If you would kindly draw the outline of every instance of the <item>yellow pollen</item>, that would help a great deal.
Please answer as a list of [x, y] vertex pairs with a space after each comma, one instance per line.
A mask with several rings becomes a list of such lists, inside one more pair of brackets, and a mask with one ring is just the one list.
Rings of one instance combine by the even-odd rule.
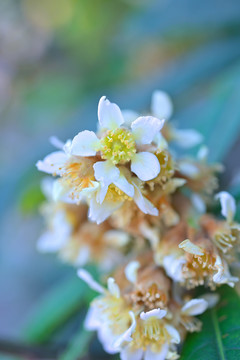
[[92, 165], [92, 161], [88, 159], [84, 159], [83, 161], [79, 162], [71, 162], [66, 165], [64, 170], [65, 170], [61, 177], [61, 181], [66, 185], [69, 187], [74, 189], [72, 193], [72, 197], [78, 197], [78, 193], [84, 189], [85, 188], [93, 186], [94, 176]]
[[102, 158], [106, 160], [111, 160], [115, 164], [123, 164], [131, 160], [136, 152], [136, 148], [135, 143], [133, 136], [130, 131], [125, 129], [119, 128], [115, 130], [109, 130], [106, 135], [106, 136], [101, 139], [101, 148]]
[[158, 351], [160, 351], [163, 344], [171, 341], [171, 338], [164, 325], [164, 321], [156, 318], [151, 318], [149, 319], [144, 321], [140, 321], [137, 326], [135, 331], [132, 335], [134, 344], [136, 348], [141, 348], [145, 351], [149, 345], [154, 346], [154, 348]]
[[108, 189], [106, 196], [106, 199], [110, 201], [116, 202], [126, 200], [130, 201], [133, 199], [130, 197], [117, 187], [115, 185], [111, 184]]

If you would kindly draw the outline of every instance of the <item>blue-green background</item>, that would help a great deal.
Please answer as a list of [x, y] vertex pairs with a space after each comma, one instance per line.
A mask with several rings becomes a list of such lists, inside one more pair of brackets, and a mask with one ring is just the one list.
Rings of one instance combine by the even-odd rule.
[[[36, 171], [35, 162], [53, 149], [48, 142], [50, 135], [56, 135], [65, 140], [84, 129], [95, 129], [97, 105], [100, 96], [106, 95], [122, 107], [145, 111], [149, 107], [152, 91], [157, 88], [168, 91], [173, 98], [175, 107], [174, 121], [183, 128], [192, 127], [202, 132], [210, 149], [210, 161], [222, 161], [227, 170], [220, 183], [228, 188], [235, 181], [234, 188], [237, 192], [240, 175], [240, 0], [147, 0], [4, 0], [0, 0], [0, 126], [1, 194], [0, 209], [1, 213], [0, 234], [0, 338], [20, 339], [22, 326], [40, 298], [66, 276], [75, 272], [70, 267], [63, 265], [53, 256], [38, 254], [35, 248], [37, 239], [43, 229], [42, 221], [37, 211], [42, 198], [39, 190], [40, 174]], [[73, 331], [67, 329], [64, 334]]]

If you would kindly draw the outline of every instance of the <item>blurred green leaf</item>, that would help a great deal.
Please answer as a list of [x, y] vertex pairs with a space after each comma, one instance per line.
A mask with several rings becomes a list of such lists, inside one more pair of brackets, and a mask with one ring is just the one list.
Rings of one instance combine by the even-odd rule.
[[211, 162], [219, 161], [223, 161], [226, 156], [239, 135], [240, 125], [240, 105], [238, 97], [240, 86], [240, 64], [238, 63], [232, 66], [226, 71], [222, 73], [214, 80], [208, 88], [204, 88], [202, 93], [190, 104], [186, 108], [184, 111], [177, 116], [181, 123], [185, 127], [193, 127], [199, 131], [204, 135], [206, 144], [209, 148], [209, 158]]
[[203, 327], [201, 332], [192, 334], [188, 336], [184, 344], [181, 356], [181, 360], [204, 360], [208, 359], [215, 360], [240, 360], [240, 329], [239, 324], [240, 300], [235, 290], [224, 285], [219, 291], [221, 298], [220, 303], [214, 308], [209, 310], [200, 317], [203, 323]]
[[93, 293], [83, 281], [76, 277], [72, 277], [64, 279], [62, 279], [55, 285], [53, 285], [52, 289], [36, 304], [35, 308], [29, 316], [25, 324], [23, 331], [24, 340], [31, 343], [43, 343], [50, 339], [55, 332], [60, 328], [62, 328], [67, 321], [80, 311], [80, 309], [89, 304], [93, 296]]
[[88, 351], [88, 347], [91, 340], [93, 336], [93, 332], [88, 332], [83, 329], [83, 327], [80, 328], [80, 329], [71, 341], [70, 345], [68, 347], [60, 357], [59, 360], [73, 360], [80, 359], [80, 357], [85, 355]]
[[39, 206], [44, 200], [45, 198], [41, 190], [40, 185], [40, 184], [33, 185], [28, 187], [22, 195], [21, 197], [20, 204], [20, 210], [25, 214], [33, 213], [34, 212], [38, 210]]

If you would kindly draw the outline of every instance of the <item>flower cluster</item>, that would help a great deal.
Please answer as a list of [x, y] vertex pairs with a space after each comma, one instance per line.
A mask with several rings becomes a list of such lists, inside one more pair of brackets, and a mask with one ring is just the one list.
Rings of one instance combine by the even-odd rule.
[[[166, 359], [173, 360], [178, 358], [179, 344], [183, 342], [187, 333], [201, 330], [201, 321], [195, 317], [217, 303], [217, 295], [213, 291], [224, 283], [232, 287], [239, 279], [231, 274], [231, 264], [240, 248], [240, 225], [235, 222], [236, 204], [232, 196], [224, 191], [214, 194], [218, 186], [217, 175], [222, 169], [221, 164], [207, 164], [208, 149], [202, 144], [203, 137], [193, 129], [179, 130], [170, 122], [173, 106], [170, 97], [162, 91], [155, 91], [152, 97], [151, 114], [143, 117], [133, 111], [121, 109], [102, 96], [97, 107], [99, 124], [97, 133], [86, 130], [79, 133], [65, 144], [53, 136], [50, 141], [59, 149], [37, 163], [38, 169], [55, 177], [43, 179], [42, 188], [47, 200], [40, 209], [46, 220], [47, 228], [38, 241], [39, 250], [45, 252], [56, 252], [61, 259], [81, 268], [78, 272], [79, 277], [100, 294], [91, 304], [85, 323], [88, 330], [96, 330], [105, 350], [110, 353], [119, 353], [122, 360], [143, 360]], [[88, 272], [81, 267], [93, 262], [108, 279], [106, 288], [96, 282]], [[197, 157], [178, 156], [179, 147], [183, 150], [198, 145]], [[203, 285], [211, 292], [196, 298], [192, 289]], [[221, 205], [221, 215], [209, 214], [208, 209], [214, 202]]]

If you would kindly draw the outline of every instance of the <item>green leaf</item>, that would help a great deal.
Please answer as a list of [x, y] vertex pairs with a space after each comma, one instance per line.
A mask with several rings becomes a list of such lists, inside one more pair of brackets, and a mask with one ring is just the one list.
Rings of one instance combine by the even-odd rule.
[[181, 358], [181, 360], [240, 360], [240, 326], [239, 322], [240, 304], [240, 300], [235, 290], [224, 285], [219, 291], [221, 299], [218, 305], [214, 308], [209, 310], [200, 317], [203, 323], [203, 327], [201, 332], [192, 334], [188, 336], [183, 347]]
[[[211, 82], [211, 86], [204, 90], [196, 100], [192, 99], [192, 103], [187, 106], [183, 112], [176, 116], [182, 125], [187, 128], [190, 127], [194, 128], [204, 135], [206, 145], [209, 147], [209, 158], [211, 162], [219, 161], [223, 161], [234, 143], [238, 138], [240, 127], [240, 105], [236, 94], [239, 92], [240, 84], [240, 78], [239, 76], [240, 62], [232, 66], [215, 78], [215, 80]], [[222, 139], [220, 144], [220, 139]]]
[[79, 312], [79, 311], [83, 306], [88, 305], [92, 298], [93, 293], [84, 282], [75, 276], [71, 276], [70, 278], [66, 278], [65, 280], [61, 279], [57, 285], [54, 285], [52, 289], [36, 304], [35, 308], [28, 318], [25, 325], [22, 333], [25, 340], [30, 343], [43, 343], [50, 339], [57, 330], [63, 327], [66, 322]]
[[38, 210], [39, 206], [45, 199], [45, 197], [42, 192], [39, 184], [33, 184], [26, 189], [21, 197], [20, 202], [20, 210], [25, 214], [30, 214], [35, 212]]
[[93, 336], [93, 332], [88, 332], [83, 329], [83, 327], [81, 327], [78, 333], [72, 339], [70, 344], [64, 352], [60, 357], [59, 360], [73, 360], [80, 359], [80, 357], [84, 356], [88, 351], [88, 347], [91, 340]]

